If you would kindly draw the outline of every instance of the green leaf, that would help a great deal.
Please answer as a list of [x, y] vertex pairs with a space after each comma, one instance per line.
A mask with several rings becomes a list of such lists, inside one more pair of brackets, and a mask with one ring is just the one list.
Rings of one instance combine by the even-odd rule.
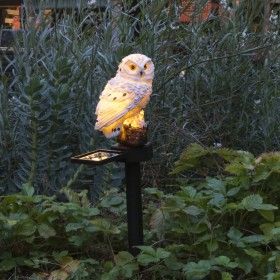
[[116, 264], [122, 266], [131, 262], [135, 259], [134, 258], [130, 253], [125, 251], [123, 251], [119, 252], [115, 257], [114, 256]]
[[248, 211], [261, 210], [265, 210], [267, 211], [272, 210], [276, 210], [279, 208], [270, 204], [263, 204], [263, 198], [258, 194], [252, 194], [254, 195], [250, 195], [244, 198], [240, 204], [240, 207], [243, 208], [247, 209]]
[[226, 201], [224, 195], [220, 193], [214, 193], [213, 198], [210, 200], [209, 200], [208, 204], [211, 205], [215, 206], [219, 208], [223, 206], [224, 205]]
[[218, 248], [218, 243], [217, 241], [213, 239], [213, 240], [208, 241], [206, 244], [207, 244], [207, 248], [209, 252], [213, 252], [217, 250]]
[[170, 256], [170, 252], [167, 251], [161, 248], [159, 248], [156, 250], [156, 254], [157, 258], [161, 259], [165, 259], [169, 257]]
[[260, 243], [264, 240], [264, 236], [262, 235], [252, 235], [248, 236], [242, 237], [242, 241], [246, 243]]
[[219, 180], [215, 178], [207, 178], [206, 181], [208, 187], [212, 190], [216, 192], [223, 193], [225, 193], [225, 183], [221, 180]]
[[211, 269], [211, 265], [210, 261], [206, 260], [202, 260], [197, 263], [193, 262], [191, 262], [189, 263], [184, 266], [183, 270], [185, 273], [187, 278], [194, 280], [198, 280], [203, 279], [210, 273]]
[[148, 255], [156, 256], [156, 251], [150, 246], [137, 246], [141, 251], [141, 253], [150, 254]]
[[238, 264], [234, 262], [230, 262], [232, 261], [226, 256], [220, 256], [215, 258], [215, 261], [217, 265], [232, 269], [237, 267], [238, 265]]
[[16, 259], [11, 258], [7, 258], [3, 260], [0, 263], [0, 271], [8, 271], [14, 268], [14, 266], [15, 268], [17, 264], [15, 260]]
[[67, 232], [73, 231], [77, 231], [78, 229], [83, 228], [83, 225], [79, 223], [70, 223], [66, 225], [65, 230]]
[[130, 263], [128, 264], [127, 264], [123, 266], [122, 265], [122, 269], [121, 271], [123, 276], [128, 279], [132, 279], [133, 275], [138, 269], [139, 268], [137, 263]]
[[254, 258], [254, 260], [259, 261], [265, 256], [263, 255], [258, 251], [252, 248], [246, 248], [248, 249], [244, 249], [244, 252], [248, 255]]
[[156, 188], [146, 188], [144, 189], [145, 193], [157, 196], [158, 198], [162, 198], [164, 195], [164, 193], [158, 189]]
[[170, 252], [167, 251], [162, 248], [153, 249], [151, 246], [138, 246], [138, 247], [141, 251], [142, 252], [138, 255], [137, 259], [139, 263], [145, 265], [145, 266], [151, 263], [156, 263], [160, 261], [169, 257], [170, 256]]
[[280, 280], [280, 273], [276, 272], [278, 273], [270, 273], [266, 275], [266, 280]]
[[[273, 235], [272, 234], [272, 229], [276, 228], [275, 227], [275, 225], [271, 223], [264, 223], [266, 224], [262, 224], [259, 226], [263, 233], [267, 236]], [[280, 232], [280, 227], [279, 229], [279, 234]]]
[[241, 248], [245, 247], [245, 243], [243, 242], [241, 237], [244, 235], [240, 232], [240, 231], [233, 227], [231, 227], [227, 235], [231, 240], [231, 242], [237, 246], [237, 247], [241, 247]]
[[23, 184], [22, 189], [22, 194], [25, 195], [32, 197], [33, 196], [35, 191], [31, 184], [27, 183], [25, 184]]
[[233, 278], [232, 274], [231, 274], [228, 272], [222, 272], [221, 274], [222, 280], [233, 280]]
[[239, 192], [241, 188], [239, 187], [233, 187], [235, 188], [231, 188], [230, 191], [229, 189], [226, 195], [229, 197], [234, 196], [239, 193]]
[[35, 232], [37, 228], [35, 224], [32, 220], [24, 220], [17, 224], [17, 226], [16, 231], [18, 235], [27, 236], [31, 236]]
[[244, 198], [241, 203], [241, 206], [249, 211], [253, 211], [260, 208], [263, 202], [263, 198], [260, 195], [256, 194], [252, 194], [254, 195], [250, 195]]
[[237, 262], [239, 267], [247, 274], [251, 272], [253, 267], [253, 266], [251, 262], [248, 258], [237, 258], [236, 257], [235, 262]]
[[161, 209], [156, 209], [152, 215], [150, 219], [150, 225], [151, 229], [155, 230], [158, 234], [159, 233], [163, 230], [164, 222], [164, 217], [163, 213]]
[[193, 168], [199, 163], [200, 156], [201, 157], [208, 154], [209, 152], [208, 150], [201, 146], [195, 143], [188, 146], [188, 147], [181, 155], [180, 160], [175, 163], [175, 167], [171, 173], [172, 174], [174, 175]]
[[257, 211], [260, 213], [262, 217], [264, 217], [267, 221], [272, 222], [274, 221], [274, 212], [272, 211], [262, 210]]
[[184, 263], [179, 262], [177, 258], [173, 255], [170, 255], [169, 257], [164, 260], [164, 263], [169, 270], [173, 271], [177, 271], [182, 269], [184, 265], [182, 264]]
[[160, 261], [159, 260], [159, 259], [152, 255], [147, 254], [143, 253], [142, 253], [138, 255], [137, 260], [141, 265], [146, 266], [152, 263]]
[[38, 231], [41, 237], [46, 238], [44, 239], [48, 239], [48, 238], [56, 235], [56, 233], [55, 229], [48, 225], [44, 223], [39, 225], [38, 226]]
[[66, 250], [58, 252], [54, 251], [52, 254], [55, 260], [59, 263], [60, 263], [62, 262], [64, 257], [68, 256], [68, 252], [69, 251]]
[[196, 207], [198, 206], [191, 205], [184, 209], [184, 212], [189, 215], [193, 216], [197, 216], [201, 214], [203, 211], [204, 213], [203, 209]]

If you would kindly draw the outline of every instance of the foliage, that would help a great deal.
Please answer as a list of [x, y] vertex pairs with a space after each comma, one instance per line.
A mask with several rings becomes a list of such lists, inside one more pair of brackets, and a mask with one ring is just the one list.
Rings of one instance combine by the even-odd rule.
[[95, 132], [93, 112], [99, 95], [108, 79], [113, 76], [122, 57], [133, 52], [144, 53], [152, 58], [156, 66], [156, 75], [152, 99], [147, 114], [150, 126], [150, 139], [154, 142], [156, 149], [154, 160], [145, 170], [145, 177], [149, 181], [166, 183], [166, 172], [186, 144], [195, 141], [209, 146], [218, 145], [249, 150], [254, 153], [279, 149], [279, 40], [275, 32], [256, 34], [247, 29], [237, 18], [219, 20], [215, 18], [210, 22], [186, 25], [177, 24], [180, 12], [179, 1], [143, 0], [137, 4], [137, 14], [125, 0], [122, 12], [110, 4], [104, 12], [94, 12], [89, 9], [76, 12], [75, 16], [67, 15], [50, 27], [41, 20], [40, 28], [35, 29], [32, 24], [16, 35], [14, 57], [1, 55], [0, 104], [0, 191], [8, 193], [20, 190], [25, 182], [33, 185], [38, 193], [52, 193], [66, 186], [81, 189], [95, 190], [91, 197], [96, 198], [101, 189], [111, 184], [109, 179], [112, 172], [119, 183], [119, 169], [111, 166], [107, 169], [93, 171], [85, 167], [79, 168], [70, 163], [69, 157], [101, 146], [110, 146], [112, 141], [106, 141]]
[[263, 154], [257, 158], [248, 152], [225, 149], [207, 148], [194, 144], [185, 149], [172, 172], [177, 179], [173, 195], [154, 188], [146, 188], [144, 198], [145, 246], [139, 246], [140, 254], [134, 257], [126, 251], [125, 197], [124, 193], [113, 190], [106, 192], [95, 207], [90, 206], [85, 193], [68, 195], [72, 202], [63, 203], [55, 201], [54, 197], [34, 195], [34, 189], [29, 185], [25, 185], [21, 193], [3, 197], [0, 202], [0, 233], [2, 238], [0, 244], [0, 276], [7, 277], [34, 279], [99, 279], [103, 280], [126, 279], [220, 279], [224, 280], [237, 279], [278, 279], [280, 275], [279, 260], [279, 242], [280, 214], [278, 206], [278, 198], [280, 179], [280, 154], [276, 152]]

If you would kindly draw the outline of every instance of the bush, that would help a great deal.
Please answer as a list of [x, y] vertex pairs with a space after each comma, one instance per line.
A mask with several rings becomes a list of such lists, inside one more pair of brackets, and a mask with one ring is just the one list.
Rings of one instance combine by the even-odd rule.
[[[75, 21], [72, 16], [67, 16], [51, 28], [42, 25], [36, 30], [31, 28], [19, 34], [15, 44], [15, 54], [13, 59], [6, 57], [8, 61], [2, 65], [0, 113], [0, 191], [5, 192], [19, 191], [24, 183], [32, 184], [38, 193], [53, 193], [66, 186], [81, 189], [96, 190], [90, 197], [97, 197], [101, 188], [112, 185], [110, 181], [102, 186], [98, 183], [112, 173], [118, 177], [118, 170], [111, 168], [95, 171], [74, 166], [69, 161], [70, 156], [102, 146], [110, 146], [111, 142], [99, 136], [93, 129], [95, 121], [93, 115], [98, 97], [108, 79], [113, 76], [122, 57], [133, 52], [144, 53], [152, 58], [156, 66], [156, 74], [152, 98], [147, 110], [147, 114], [150, 126], [150, 140], [155, 144], [155, 160], [145, 168], [145, 178], [150, 182], [158, 182], [162, 185], [167, 184], [165, 175], [184, 147], [194, 141], [207, 146], [220, 145], [237, 149], [245, 149], [255, 154], [265, 151], [279, 150], [280, 133], [279, 128], [279, 37], [272, 32], [255, 34], [248, 31], [245, 26], [233, 21], [203, 23], [195, 25], [178, 25], [178, 5], [167, 6], [167, 0], [139, 1], [139, 13], [136, 19], [131, 17], [129, 5], [116, 18], [110, 6], [96, 24], [95, 16], [89, 11], [80, 14], [81, 21]], [[139, 35], [135, 38], [135, 30], [140, 20], [141, 24]], [[85, 22], [92, 23], [86, 27]]]
[[193, 280], [200, 279], [278, 279], [280, 275], [279, 270], [279, 244], [280, 213], [278, 207], [278, 193], [280, 178], [280, 153], [262, 154], [258, 159], [248, 152], [225, 149], [204, 148], [194, 143], [183, 152], [172, 173], [177, 179], [177, 184], [173, 186], [174, 194], [167, 194], [155, 188], [146, 188], [144, 198], [145, 246], [140, 246], [140, 254], [135, 258], [126, 251], [125, 199], [124, 194], [113, 191], [107, 192], [95, 207], [90, 206], [85, 193], [76, 194], [68, 190], [67, 194], [72, 202], [66, 203], [57, 202], [51, 197], [34, 195], [34, 190], [26, 184], [22, 193], [3, 197], [0, 202], [0, 233], [2, 238], [0, 244], [0, 271], [3, 277], [21, 277], [25, 276], [29, 279], [45, 279], [51, 277], [58, 279], [187, 279]]

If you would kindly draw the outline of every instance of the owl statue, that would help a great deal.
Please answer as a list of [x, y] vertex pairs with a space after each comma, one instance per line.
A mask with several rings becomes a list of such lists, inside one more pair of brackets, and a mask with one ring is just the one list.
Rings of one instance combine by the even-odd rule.
[[144, 118], [144, 112], [143, 110], [149, 101], [152, 90], [152, 85], [154, 74], [154, 65], [150, 58], [142, 54], [132, 54], [123, 58], [119, 66], [115, 77], [109, 80], [100, 96], [96, 109], [97, 120], [95, 125], [95, 129], [103, 132], [106, 137], [109, 138], [118, 136], [122, 130], [124, 124], [131, 125], [145, 125]]

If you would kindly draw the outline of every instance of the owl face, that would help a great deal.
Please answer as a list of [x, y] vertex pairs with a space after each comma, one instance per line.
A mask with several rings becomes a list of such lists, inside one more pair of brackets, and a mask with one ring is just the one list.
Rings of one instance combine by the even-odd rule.
[[147, 82], [152, 82], [154, 75], [154, 65], [150, 58], [144, 55], [140, 54], [132, 54], [130, 55], [125, 57], [120, 64], [118, 70], [118, 75], [126, 79], [130, 79], [134, 81]]

